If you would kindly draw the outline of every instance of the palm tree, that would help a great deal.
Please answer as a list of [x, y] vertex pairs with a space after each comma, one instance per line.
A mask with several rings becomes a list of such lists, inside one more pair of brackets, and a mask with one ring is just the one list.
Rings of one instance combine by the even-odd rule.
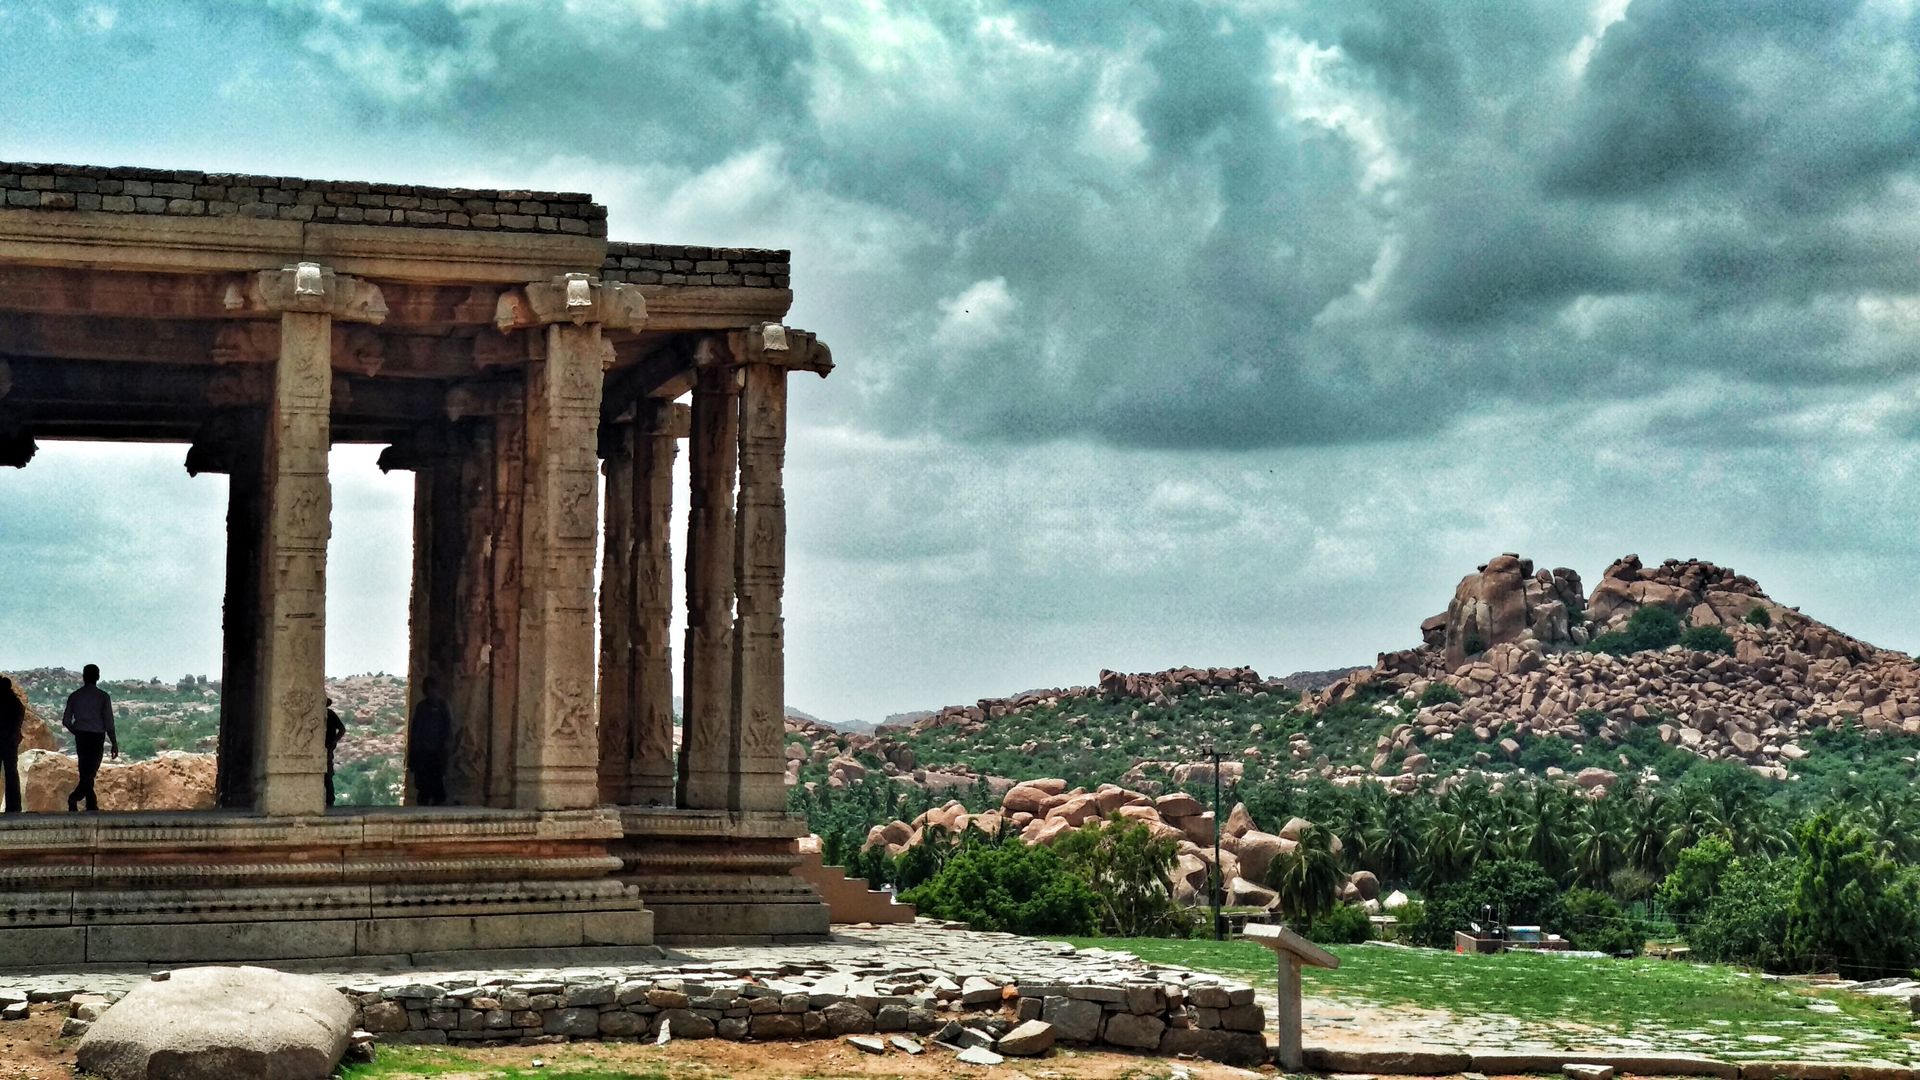
[[1572, 853], [1576, 881], [1595, 889], [1606, 890], [1609, 876], [1623, 865], [1624, 845], [1615, 801], [1609, 798], [1598, 798], [1585, 801], [1573, 815]]
[[1332, 832], [1322, 825], [1314, 824], [1305, 829], [1292, 849], [1283, 853], [1274, 860], [1268, 872], [1268, 884], [1277, 892], [1280, 911], [1288, 919], [1304, 925], [1333, 908], [1338, 903], [1338, 892], [1343, 876], [1338, 859], [1332, 851]]

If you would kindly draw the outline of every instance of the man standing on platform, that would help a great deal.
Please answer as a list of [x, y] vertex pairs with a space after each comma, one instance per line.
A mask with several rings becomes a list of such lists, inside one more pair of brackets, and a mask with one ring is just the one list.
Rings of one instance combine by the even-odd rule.
[[327, 697], [325, 719], [326, 726], [325, 743], [327, 755], [327, 767], [325, 777], [326, 804], [330, 807], [334, 805], [336, 800], [335, 781], [335, 758], [337, 746], [346, 733], [346, 728], [339, 714], [332, 708], [333, 700]]
[[61, 724], [74, 736], [78, 761], [79, 782], [67, 801], [69, 812], [77, 812], [83, 798], [88, 811], [97, 812], [99, 808], [94, 786], [105, 748], [110, 744], [113, 756], [117, 761], [118, 749], [110, 696], [97, 686], [101, 672], [96, 664], [87, 664], [83, 670], [83, 685], [68, 697]]
[[4, 813], [17, 814], [23, 812], [22, 795], [18, 770], [18, 751], [23, 737], [25, 716], [24, 693], [16, 691], [10, 679], [0, 675], [0, 776], [4, 783]]
[[436, 806], [446, 803], [445, 776], [450, 748], [453, 722], [449, 707], [439, 695], [435, 681], [427, 679], [422, 681], [421, 696], [413, 711], [409, 728], [407, 753], [409, 766], [413, 772], [417, 805]]

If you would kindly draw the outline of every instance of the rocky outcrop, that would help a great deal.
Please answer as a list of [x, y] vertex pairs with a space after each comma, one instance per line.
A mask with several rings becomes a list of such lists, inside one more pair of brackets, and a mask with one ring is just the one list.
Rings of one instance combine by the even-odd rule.
[[1585, 644], [1585, 635], [1576, 626], [1586, 605], [1579, 576], [1568, 568], [1535, 571], [1532, 561], [1510, 553], [1500, 555], [1460, 581], [1446, 612], [1421, 624], [1427, 647], [1439, 650], [1453, 667], [1497, 644], [1536, 641], [1543, 650], [1557, 651]]
[[1624, 625], [1635, 611], [1644, 606], [1666, 607], [1692, 625], [1736, 626], [1743, 624], [1756, 607], [1765, 610], [1773, 623], [1789, 627], [1816, 625], [1806, 616], [1773, 602], [1752, 578], [1701, 560], [1669, 560], [1655, 568], [1645, 568], [1637, 555], [1629, 555], [1608, 566], [1589, 601], [1589, 616], [1599, 630], [1616, 629]]
[[[104, 762], [94, 784], [102, 811], [210, 809], [214, 808], [215, 755], [163, 751], [153, 759], [135, 762]], [[77, 761], [70, 754], [51, 750], [30, 750], [20, 756], [24, 805], [29, 813], [65, 812], [67, 797], [78, 781]]]
[[[1484, 746], [1477, 761], [1512, 760], [1530, 737], [1557, 736], [1579, 745], [1616, 743], [1639, 725], [1653, 725], [1661, 741], [1708, 759], [1744, 763], [1764, 775], [1785, 778], [1786, 766], [1808, 754], [1798, 741], [1814, 730], [1853, 719], [1869, 731], [1896, 730], [1920, 735], [1920, 666], [1906, 654], [1877, 648], [1772, 600], [1752, 578], [1701, 560], [1671, 560], [1650, 568], [1631, 555], [1610, 564], [1583, 607], [1586, 621], [1556, 641], [1561, 607], [1576, 613], [1566, 593], [1579, 582], [1570, 570], [1531, 574], [1529, 561], [1505, 554], [1463, 580], [1445, 617], [1424, 625], [1430, 640], [1419, 648], [1383, 655], [1375, 668], [1327, 691], [1315, 703], [1322, 708], [1361, 687], [1382, 688], [1395, 697], [1421, 700], [1434, 685], [1450, 687], [1462, 700], [1427, 704], [1380, 738], [1371, 765], [1365, 770], [1400, 788], [1419, 783], [1431, 764], [1422, 746], [1464, 738]], [[1568, 645], [1626, 625], [1635, 611], [1651, 605], [1672, 610], [1686, 625], [1719, 627], [1733, 642], [1733, 655], [1677, 647], [1616, 656], [1568, 650]], [[1605, 794], [1618, 778], [1610, 770], [1593, 768], [1566, 780], [1595, 798]], [[1474, 653], [1465, 647], [1475, 634], [1485, 634], [1486, 648]]]
[[[931, 809], [913, 819], [874, 826], [866, 837], [865, 848], [882, 848], [894, 858], [922, 842], [952, 843], [969, 827], [991, 834], [1009, 829], [1027, 844], [1050, 845], [1085, 824], [1117, 816], [1145, 826], [1154, 838], [1174, 841], [1176, 860], [1171, 882], [1174, 899], [1186, 905], [1204, 905], [1214, 864], [1216, 838], [1213, 813], [1191, 795], [1177, 792], [1155, 797], [1107, 783], [1095, 789], [1069, 788], [1065, 779], [1049, 778], [1024, 782], [1010, 789], [997, 809], [973, 815], [958, 801]], [[1235, 804], [1218, 833], [1220, 875], [1231, 903], [1270, 907], [1277, 897], [1263, 885], [1275, 860], [1293, 851], [1310, 823], [1300, 818], [1290, 819], [1278, 834], [1262, 832], [1244, 804]], [[1379, 885], [1368, 876], [1371, 885], [1363, 898], [1372, 900]], [[1362, 897], [1358, 882], [1350, 882], [1356, 902]], [[1333, 841], [1336, 854], [1341, 848], [1337, 836]]]
[[55, 748], [57, 744], [48, 723], [28, 700], [28, 696], [20, 685], [16, 681], [12, 687], [12, 692], [26, 710], [25, 720], [20, 747], [21, 751], [32, 750], [50, 750]]

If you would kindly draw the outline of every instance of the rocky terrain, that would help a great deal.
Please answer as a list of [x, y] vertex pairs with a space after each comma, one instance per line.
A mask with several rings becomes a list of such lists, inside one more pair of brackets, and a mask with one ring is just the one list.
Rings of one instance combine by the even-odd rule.
[[[1154, 673], [1102, 672], [1094, 684], [953, 705], [865, 736], [789, 722], [788, 781], [842, 787], [874, 773], [931, 796], [967, 792], [998, 797], [1019, 780], [1061, 773], [1084, 785], [1107, 781], [1153, 795], [1212, 781], [1214, 750], [1229, 784], [1257, 770], [1269, 780], [1381, 783], [1403, 791], [1468, 771], [1503, 773], [1527, 769], [1598, 794], [1630, 770], [1659, 781], [1624, 745], [1665, 747], [1700, 760], [1729, 762], [1781, 781], [1817, 751], [1813, 734], [1832, 730], [1920, 737], [1920, 664], [1904, 653], [1878, 648], [1778, 602], [1751, 578], [1708, 562], [1674, 560], [1650, 567], [1631, 555], [1609, 565], [1589, 594], [1571, 568], [1538, 569], [1519, 555], [1505, 553], [1462, 579], [1445, 611], [1423, 622], [1419, 647], [1380, 655], [1373, 667], [1266, 679], [1250, 668], [1183, 668]], [[1637, 611], [1660, 608], [1709, 644], [1628, 650], [1619, 646]], [[1578, 769], [1545, 763], [1571, 757]]]
[[[864, 846], [882, 847], [893, 857], [933, 836], [949, 840], [971, 827], [991, 835], [1005, 827], [1030, 844], [1049, 845], [1086, 823], [1116, 816], [1145, 826], [1153, 838], [1175, 841], [1177, 856], [1172, 883], [1174, 900], [1191, 905], [1204, 904], [1214, 856], [1215, 814], [1183, 791], [1154, 796], [1108, 784], [1091, 791], [1058, 778], [1025, 781], [1008, 789], [997, 808], [973, 815], [958, 800], [928, 810], [909, 821], [898, 820], [873, 827]], [[1237, 906], [1274, 907], [1277, 894], [1262, 885], [1274, 860], [1294, 850], [1310, 823], [1296, 816], [1272, 834], [1258, 829], [1245, 804], [1235, 804], [1219, 832], [1221, 878], [1226, 882], [1226, 903]], [[1342, 889], [1341, 898], [1378, 911], [1380, 886], [1375, 874], [1363, 870], [1349, 875]], [[1338, 855], [1342, 841], [1333, 836], [1332, 849]]]
[[[1426, 704], [1381, 737], [1367, 771], [1418, 774], [1431, 760], [1418, 747], [1466, 738], [1485, 747], [1476, 763], [1515, 756], [1530, 735], [1614, 744], [1637, 727], [1652, 725], [1661, 741], [1707, 759], [1740, 762], [1779, 780], [1810, 751], [1800, 744], [1810, 732], [1856, 722], [1867, 731], [1920, 734], [1920, 664], [1904, 653], [1880, 649], [1776, 602], [1751, 579], [1704, 561], [1671, 561], [1649, 568], [1632, 555], [1610, 565], [1589, 597], [1581, 597], [1579, 576], [1567, 569], [1535, 570], [1529, 561], [1507, 553], [1462, 580], [1446, 613], [1423, 624], [1423, 646], [1381, 656], [1375, 667], [1331, 685], [1314, 703], [1322, 707], [1372, 691], [1423, 700], [1434, 684], [1452, 687], [1461, 700]], [[1581, 649], [1602, 634], [1621, 630], [1641, 607], [1665, 607], [1691, 627], [1717, 627], [1732, 641], [1731, 655], [1677, 646], [1616, 656]]]
[[[148, 680], [105, 681], [103, 685], [113, 697], [122, 753], [118, 761], [104, 762], [95, 786], [104, 810], [178, 810], [211, 808], [213, 799], [220, 685], [203, 677], [184, 677], [177, 683]], [[27, 703], [28, 717], [23, 740], [21, 765], [24, 802], [29, 812], [61, 812], [78, 776], [70, 738], [57, 727], [65, 696], [82, 683], [78, 672], [53, 667], [11, 672], [18, 693]], [[406, 694], [405, 679], [392, 675], [371, 674], [329, 679], [326, 690], [350, 729], [338, 752], [336, 764], [342, 774], [397, 761], [401, 750]]]

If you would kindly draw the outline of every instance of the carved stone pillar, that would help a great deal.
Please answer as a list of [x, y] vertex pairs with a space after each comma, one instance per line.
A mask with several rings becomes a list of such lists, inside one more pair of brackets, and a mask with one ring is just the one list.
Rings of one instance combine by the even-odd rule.
[[690, 490], [686, 570], [687, 619], [683, 687], [683, 731], [679, 767], [679, 807], [689, 809], [726, 809], [731, 795], [733, 702], [734, 488], [739, 426], [737, 371], [703, 345], [703, 362], [694, 387], [690, 439]]
[[637, 402], [632, 420], [610, 422], [606, 464], [607, 492], [605, 546], [602, 564], [602, 674], [600, 699], [601, 801], [638, 806], [673, 806], [675, 785], [670, 625], [672, 596], [670, 519], [677, 440], [687, 431], [686, 407], [645, 397]]
[[263, 719], [254, 747], [256, 808], [265, 814], [315, 814], [324, 810], [324, 718], [325, 568], [330, 526], [329, 476], [332, 323], [336, 307], [377, 317], [384, 312], [377, 291], [311, 263], [263, 273], [256, 277], [257, 298], [266, 309], [280, 312], [280, 349], [274, 368], [261, 463], [265, 531], [260, 551], [261, 583], [257, 613], [261, 629], [257, 703]]
[[626, 804], [673, 806], [676, 779], [673, 746], [674, 714], [671, 633], [672, 602], [671, 513], [678, 439], [687, 435], [688, 421], [684, 407], [647, 399], [637, 404], [632, 471], [633, 659], [632, 737], [630, 781]]
[[261, 641], [259, 605], [263, 571], [260, 559], [265, 530], [262, 474], [260, 468], [262, 418], [256, 413], [223, 451], [229, 479], [225, 594], [223, 604], [223, 649], [215, 789], [217, 806], [224, 809], [248, 809], [254, 805], [254, 745], [257, 723]]
[[412, 443], [383, 457], [383, 466], [415, 469], [413, 586], [410, 611], [409, 712], [429, 678], [439, 686], [454, 718], [446, 778], [449, 801], [456, 805], [487, 805], [491, 796], [492, 719], [491, 622], [493, 612], [495, 535], [493, 425], [475, 422], [423, 428]]
[[728, 808], [773, 812], [785, 809], [783, 595], [786, 527], [783, 480], [786, 427], [786, 368], [758, 362], [741, 368], [739, 451], [739, 484], [735, 530], [737, 614], [734, 630], [735, 709], [731, 725], [733, 766]]
[[503, 297], [497, 321], [503, 329], [543, 326], [544, 354], [527, 367], [520, 612], [513, 805], [527, 809], [564, 809], [594, 806], [598, 795], [598, 750], [595, 727], [594, 546], [598, 511], [596, 441], [603, 373], [612, 355], [601, 328], [640, 325], [645, 307], [636, 289], [605, 285], [585, 275], [568, 275]]

